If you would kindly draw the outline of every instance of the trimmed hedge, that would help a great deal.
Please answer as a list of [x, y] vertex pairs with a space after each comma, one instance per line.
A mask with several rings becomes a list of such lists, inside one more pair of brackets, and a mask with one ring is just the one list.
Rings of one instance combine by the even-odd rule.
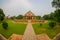
[[5, 29], [9, 28], [8, 27], [8, 23], [4, 21], [2, 23], [2, 27]]

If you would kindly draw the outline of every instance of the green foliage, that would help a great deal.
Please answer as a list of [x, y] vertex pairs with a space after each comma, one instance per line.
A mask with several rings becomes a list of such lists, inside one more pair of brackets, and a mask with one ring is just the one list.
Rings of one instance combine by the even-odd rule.
[[45, 15], [42, 17], [46, 20], [49, 20], [49, 15]]
[[41, 26], [44, 24], [40, 23], [40, 27]]
[[36, 17], [39, 21], [41, 18], [41, 16], [36, 16]]
[[56, 8], [60, 8], [60, 0], [53, 0], [52, 2], [52, 6]]
[[8, 27], [8, 23], [4, 21], [3, 20], [2, 27], [6, 30]]
[[49, 14], [49, 18], [50, 20], [54, 20], [54, 13], [52, 12]]
[[16, 16], [12, 16], [12, 17], [9, 18], [12, 19], [16, 18]]
[[55, 19], [59, 24], [60, 22], [60, 9], [57, 9], [57, 11], [56, 9], [54, 13]]
[[47, 15], [45, 15], [42, 17], [46, 20], [53, 20], [59, 23], [60, 23], [60, 9], [58, 9], [53, 12]]
[[0, 21], [3, 21], [5, 16], [5, 15], [2, 9], [0, 9]]
[[55, 21], [50, 21], [49, 24], [50, 27], [53, 28], [55, 27], [56, 23]]
[[23, 15], [19, 15], [15, 18], [19, 19], [23, 19]]
[[52, 11], [50, 14], [46, 15], [45, 15], [42, 17], [46, 20], [54, 20], [55, 19], [54, 14]]

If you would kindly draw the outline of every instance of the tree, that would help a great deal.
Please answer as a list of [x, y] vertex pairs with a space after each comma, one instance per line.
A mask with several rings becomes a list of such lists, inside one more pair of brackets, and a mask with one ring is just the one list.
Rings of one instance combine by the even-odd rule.
[[5, 15], [2, 9], [0, 9], [0, 21], [3, 21], [5, 16]]
[[46, 20], [49, 20], [49, 15], [45, 15], [42, 17]]
[[52, 6], [56, 8], [57, 8], [54, 12], [54, 17], [56, 18], [54, 18], [59, 24], [60, 26], [60, 0], [53, 0], [52, 2]]
[[16, 18], [16, 16], [12, 16], [12, 17], [9, 18], [12, 19]]
[[[4, 21], [3, 21], [5, 16], [5, 15], [2, 9], [0, 9], [0, 21], [2, 24], [3, 28], [6, 29], [7, 29], [8, 25], [8, 23]], [[2, 21], [2, 22], [1, 22], [1, 21]]]
[[50, 20], [54, 20], [54, 13], [52, 12], [49, 14], [49, 18]]
[[36, 16], [36, 17], [39, 21], [41, 18], [41, 16]]
[[60, 0], [53, 0], [52, 2], [52, 6], [56, 8], [60, 8]]
[[55, 27], [56, 23], [55, 21], [50, 21], [49, 24], [50, 27], [53, 28]]
[[3, 21], [2, 26], [6, 31], [8, 27], [8, 23], [4, 21]]
[[15, 18], [19, 19], [23, 19], [23, 15], [19, 15]]
[[57, 11], [56, 9], [54, 13], [55, 19], [59, 24], [60, 22], [60, 9], [57, 9]]

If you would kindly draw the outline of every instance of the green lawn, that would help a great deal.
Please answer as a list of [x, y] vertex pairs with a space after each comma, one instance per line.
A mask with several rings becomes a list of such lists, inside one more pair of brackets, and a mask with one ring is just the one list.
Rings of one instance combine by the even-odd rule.
[[48, 24], [49, 22], [45, 23], [44, 22], [42, 26], [39, 25], [41, 24], [33, 24], [33, 26], [34, 30], [37, 35], [40, 34], [44, 33], [48, 35], [51, 39], [59, 33], [60, 33], [60, 27], [58, 27], [50, 28]]
[[26, 24], [20, 24], [14, 23], [10, 20], [6, 21], [8, 22], [8, 26], [9, 25], [7, 30], [4, 30], [2, 27], [1, 22], [0, 25], [0, 34], [1, 34], [7, 38], [9, 38], [12, 34], [16, 33], [14, 34], [18, 34], [23, 35], [26, 27]]

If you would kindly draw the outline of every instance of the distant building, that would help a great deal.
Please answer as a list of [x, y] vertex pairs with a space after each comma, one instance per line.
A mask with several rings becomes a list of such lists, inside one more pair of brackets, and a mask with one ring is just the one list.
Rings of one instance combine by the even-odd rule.
[[8, 20], [9, 19], [9, 15], [7, 16], [5, 16], [5, 20]]
[[30, 11], [29, 11], [24, 15], [23, 19], [28, 20], [36, 20], [36, 15], [33, 15], [35, 14]]

